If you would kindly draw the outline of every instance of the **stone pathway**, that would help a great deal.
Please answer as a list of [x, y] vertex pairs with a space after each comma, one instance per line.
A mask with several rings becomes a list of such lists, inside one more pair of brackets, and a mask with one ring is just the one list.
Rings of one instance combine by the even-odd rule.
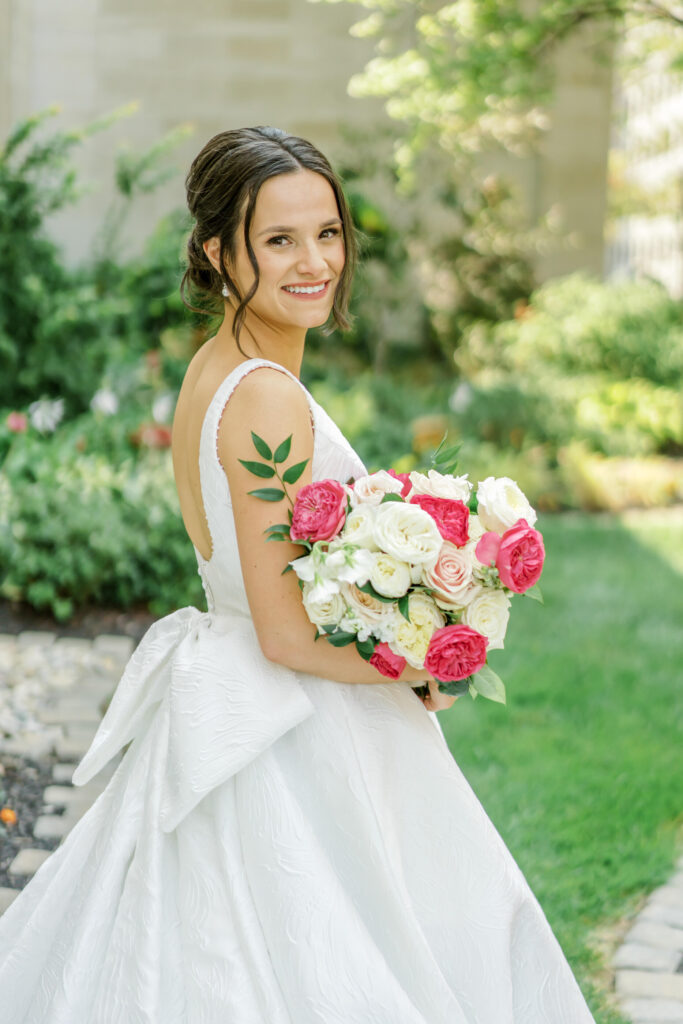
[[[0, 729], [0, 764], [3, 752], [39, 759], [56, 754], [59, 760], [53, 767], [53, 783], [43, 791], [43, 812], [34, 823], [33, 836], [61, 843], [106, 785], [118, 762], [117, 758], [84, 788], [70, 785], [71, 774], [89, 746], [107, 702], [135, 645], [125, 636], [101, 635], [93, 641], [58, 637], [48, 632], [25, 632], [16, 636], [0, 635], [0, 699], [5, 682], [5, 717], [14, 714], [14, 722], [24, 726], [14, 738], [4, 740]], [[651, 894], [612, 960], [617, 999], [625, 1016], [636, 1024], [683, 1024], [683, 856], [669, 882]], [[9, 867], [13, 887], [0, 888], [0, 915], [8, 906], [49, 855], [51, 851], [27, 846], [19, 851]], [[21, 693], [17, 671], [30, 682]], [[16, 697], [12, 705], [6, 698], [13, 682]], [[47, 685], [37, 677], [30, 686], [31, 677], [49, 676]]]
[[[76, 766], [87, 750], [111, 695], [134, 646], [133, 640], [126, 636], [102, 635], [93, 640], [57, 637], [55, 633], [27, 631], [16, 636], [0, 633], [0, 764], [3, 753], [37, 760], [57, 758], [52, 771], [53, 782], [43, 792], [43, 812], [34, 822], [33, 835], [36, 840], [47, 840], [59, 845], [105, 787], [118, 763], [116, 758], [85, 787], [73, 787], [70, 780]], [[4, 911], [52, 851], [23, 844], [7, 869], [12, 885], [0, 887], [0, 914]]]

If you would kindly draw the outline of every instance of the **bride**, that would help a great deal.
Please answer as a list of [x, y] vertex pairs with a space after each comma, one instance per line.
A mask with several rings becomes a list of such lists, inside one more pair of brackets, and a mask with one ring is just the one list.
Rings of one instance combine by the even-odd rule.
[[[521, 872], [450, 754], [434, 711], [452, 706], [426, 672], [409, 668], [391, 682], [350, 648], [315, 642], [294, 574], [282, 571], [302, 550], [292, 543], [265, 543], [266, 527], [283, 520], [283, 508], [250, 495], [255, 480], [239, 460], [254, 458], [252, 431], [273, 446], [292, 435], [291, 461], [308, 461], [291, 494], [312, 480], [359, 478], [367, 469], [344, 436], [299, 380], [307, 329], [330, 322], [344, 331], [356, 254], [353, 225], [339, 179], [313, 144], [272, 127], [226, 131], [212, 138], [193, 161], [185, 185], [194, 221], [183, 288], [223, 302], [224, 323], [191, 361], [179, 396], [173, 427], [173, 460], [183, 519], [197, 556], [209, 611], [185, 607], [153, 624], [129, 661], [92, 743], [73, 775], [74, 785], [84, 785], [118, 754], [120, 761], [102, 794], [0, 919], [1, 1024], [445, 1024], [591, 1024], [593, 1019], [545, 916]], [[429, 682], [424, 702], [411, 686]]]

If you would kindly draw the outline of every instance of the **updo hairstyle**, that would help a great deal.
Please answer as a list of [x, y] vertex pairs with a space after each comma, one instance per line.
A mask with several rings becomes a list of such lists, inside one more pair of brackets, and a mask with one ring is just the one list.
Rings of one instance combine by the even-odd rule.
[[[331, 314], [334, 322], [328, 321], [321, 329], [324, 335], [330, 334], [336, 327], [348, 331], [353, 319], [348, 310], [352, 280], [358, 257], [358, 241], [355, 227], [339, 179], [322, 153], [309, 141], [274, 127], [259, 126], [225, 131], [212, 137], [193, 161], [185, 181], [188, 207], [196, 223], [187, 242], [187, 267], [180, 285], [181, 298], [187, 308], [200, 313], [214, 313], [223, 309], [221, 294], [224, 283], [239, 302], [233, 325], [233, 334], [241, 353], [239, 336], [246, 314], [246, 307], [259, 286], [259, 267], [249, 239], [256, 198], [263, 183], [271, 177], [306, 169], [322, 175], [333, 189], [343, 229], [345, 264], [336, 288]], [[243, 297], [225, 269], [226, 257], [234, 263], [237, 251], [237, 234], [244, 213], [244, 242], [256, 278], [248, 294]], [[203, 249], [203, 243], [216, 235], [220, 241], [219, 257], [222, 273], [214, 268]], [[201, 308], [185, 298], [188, 284], [193, 299], [204, 299], [205, 305]]]

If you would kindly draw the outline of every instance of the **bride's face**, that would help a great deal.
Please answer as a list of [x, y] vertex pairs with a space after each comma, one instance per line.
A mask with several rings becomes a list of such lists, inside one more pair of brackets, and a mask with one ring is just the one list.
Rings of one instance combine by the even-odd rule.
[[[279, 175], [264, 181], [257, 196], [250, 231], [250, 240], [259, 268], [259, 285], [247, 308], [266, 320], [307, 328], [322, 325], [328, 318], [345, 261], [343, 230], [333, 189], [323, 176], [307, 169]], [[236, 262], [231, 275], [243, 296], [250, 290], [255, 278], [241, 229], [238, 244]], [[297, 293], [287, 290], [293, 286], [317, 288], [313, 293]]]

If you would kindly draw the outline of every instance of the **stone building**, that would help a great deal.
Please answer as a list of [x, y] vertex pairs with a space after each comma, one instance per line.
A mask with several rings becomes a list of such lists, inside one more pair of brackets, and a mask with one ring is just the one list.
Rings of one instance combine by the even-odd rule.
[[[123, 143], [140, 149], [181, 123], [190, 123], [195, 131], [172, 153], [178, 174], [137, 207], [132, 244], [144, 237], [165, 210], [184, 205], [183, 174], [193, 156], [211, 135], [228, 127], [270, 123], [309, 138], [334, 161], [341, 145], [339, 127], [343, 123], [365, 130], [390, 123], [380, 100], [351, 98], [347, 92], [347, 80], [373, 56], [373, 40], [350, 37], [348, 29], [363, 13], [356, 5], [312, 3], [305, 0], [143, 0], [5, 0], [0, 9], [0, 134], [2, 138], [19, 118], [59, 102], [61, 125], [80, 125], [132, 101], [139, 102], [138, 112], [88, 139], [77, 156], [82, 179], [94, 185], [88, 196], [55, 217], [50, 227], [72, 262], [86, 258], [94, 232], [112, 195], [113, 154]], [[569, 244], [539, 259], [539, 280], [583, 267], [600, 275], [603, 267], [603, 228], [611, 94], [609, 69], [592, 61], [583, 39], [564, 47], [556, 56], [558, 77], [552, 124], [538, 156], [514, 164], [513, 172], [531, 218], [553, 205], [560, 209]]]

